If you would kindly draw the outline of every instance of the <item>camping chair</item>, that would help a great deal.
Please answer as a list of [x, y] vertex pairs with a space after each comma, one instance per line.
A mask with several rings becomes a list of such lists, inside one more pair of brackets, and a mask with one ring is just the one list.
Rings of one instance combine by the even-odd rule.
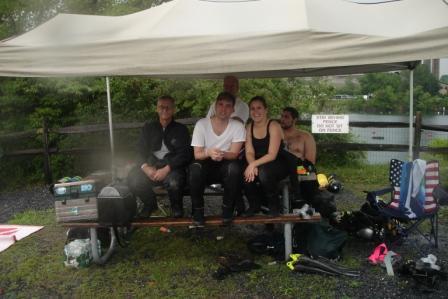
[[[403, 237], [407, 237], [410, 232], [415, 231], [422, 235], [430, 243], [434, 242], [434, 247], [438, 248], [438, 214], [439, 204], [433, 194], [434, 188], [439, 185], [439, 165], [438, 161], [426, 161], [418, 159], [412, 162], [404, 162], [393, 158], [390, 163], [389, 176], [391, 187], [376, 191], [367, 192], [367, 200], [371, 206], [375, 209], [388, 226], [396, 226], [398, 232], [397, 241]], [[428, 221], [430, 225], [430, 230], [429, 234], [423, 232], [421, 224]], [[391, 194], [391, 201], [386, 204], [380, 197], [389, 193]]]

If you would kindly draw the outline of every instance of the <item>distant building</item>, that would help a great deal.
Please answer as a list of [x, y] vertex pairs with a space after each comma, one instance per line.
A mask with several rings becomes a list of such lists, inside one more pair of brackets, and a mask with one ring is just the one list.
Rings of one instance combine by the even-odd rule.
[[334, 95], [332, 99], [335, 100], [349, 100], [356, 99], [356, 96], [344, 94], [338, 94]]
[[432, 59], [430, 60], [423, 60], [423, 64], [427, 65], [428, 66], [431, 73], [439, 80], [440, 78], [440, 59]]

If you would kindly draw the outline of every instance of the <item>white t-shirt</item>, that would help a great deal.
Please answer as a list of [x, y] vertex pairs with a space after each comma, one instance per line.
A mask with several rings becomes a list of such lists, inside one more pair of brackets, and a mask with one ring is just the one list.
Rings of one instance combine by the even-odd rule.
[[[236, 99], [234, 109], [235, 110], [231, 117], [237, 117], [241, 119], [244, 123], [244, 125], [247, 121], [249, 117], [249, 108], [247, 104], [238, 97], [236, 97]], [[206, 117], [209, 118], [215, 115], [216, 111], [215, 110], [216, 101], [214, 101], [210, 107]]]
[[223, 133], [219, 136], [214, 133], [212, 126], [211, 119], [207, 117], [199, 120], [196, 124], [194, 128], [191, 145], [193, 146], [204, 147], [205, 149], [212, 148], [217, 148], [223, 151], [229, 151], [232, 143], [241, 142], [245, 142], [246, 131], [242, 123], [239, 121], [232, 119], [229, 120], [229, 123]]

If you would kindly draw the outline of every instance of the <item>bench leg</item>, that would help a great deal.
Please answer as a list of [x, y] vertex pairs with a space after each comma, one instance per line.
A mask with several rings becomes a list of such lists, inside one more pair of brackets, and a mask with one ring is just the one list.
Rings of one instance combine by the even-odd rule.
[[91, 244], [93, 259], [94, 263], [99, 264], [104, 264], [110, 257], [115, 249], [117, 242], [116, 238], [115, 233], [112, 227], [110, 227], [110, 236], [111, 234], [110, 244], [108, 249], [105, 254], [101, 256], [99, 250], [98, 245], [98, 241], [97, 232], [96, 228], [90, 228], [90, 236]]
[[284, 224], [284, 231], [285, 249], [285, 261], [287, 261], [292, 253], [292, 223], [289, 222]]
[[[284, 229], [285, 251], [285, 259], [286, 261], [290, 258], [289, 257], [292, 252], [292, 223], [285, 223], [284, 225]], [[283, 212], [284, 214], [288, 214], [290, 213], [290, 209], [289, 192], [288, 185], [286, 182], [283, 186], [282, 190], [283, 206]]]

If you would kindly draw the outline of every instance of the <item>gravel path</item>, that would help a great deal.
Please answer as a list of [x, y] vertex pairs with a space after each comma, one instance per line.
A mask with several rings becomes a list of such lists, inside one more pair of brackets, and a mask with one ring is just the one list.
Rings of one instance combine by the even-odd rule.
[[[368, 297], [381, 298], [448, 298], [448, 281], [440, 283], [436, 292], [430, 293], [423, 293], [415, 290], [412, 278], [400, 276], [388, 277], [385, 270], [365, 263], [361, 270], [361, 278], [338, 277], [337, 297], [362, 298]], [[0, 223], [5, 223], [15, 214], [30, 209], [38, 210], [52, 208], [54, 204], [53, 198], [49, 191], [47, 186], [35, 186], [24, 190], [0, 193]], [[416, 236], [407, 240], [403, 245], [393, 249], [405, 259], [415, 260], [430, 253], [438, 256], [438, 262], [444, 269], [448, 269], [448, 228], [447, 220], [443, 219], [440, 223], [439, 230], [439, 249], [434, 249], [420, 237]], [[343, 253], [350, 254], [350, 259], [365, 260], [370, 253], [377, 244], [357, 239], [350, 238]], [[338, 206], [357, 206], [357, 201], [361, 205], [363, 201], [349, 191], [345, 190], [337, 195]], [[219, 203], [219, 200], [207, 200], [206, 213], [215, 212], [220, 210], [215, 203]], [[185, 203], [187, 210], [190, 205], [188, 198]], [[308, 275], [299, 273], [296, 275]]]
[[27, 189], [18, 191], [10, 192], [0, 192], [0, 223], [6, 223], [14, 214], [22, 212], [30, 209], [34, 209], [39, 210], [46, 209], [54, 207], [54, 200], [47, 186], [34, 186]]

